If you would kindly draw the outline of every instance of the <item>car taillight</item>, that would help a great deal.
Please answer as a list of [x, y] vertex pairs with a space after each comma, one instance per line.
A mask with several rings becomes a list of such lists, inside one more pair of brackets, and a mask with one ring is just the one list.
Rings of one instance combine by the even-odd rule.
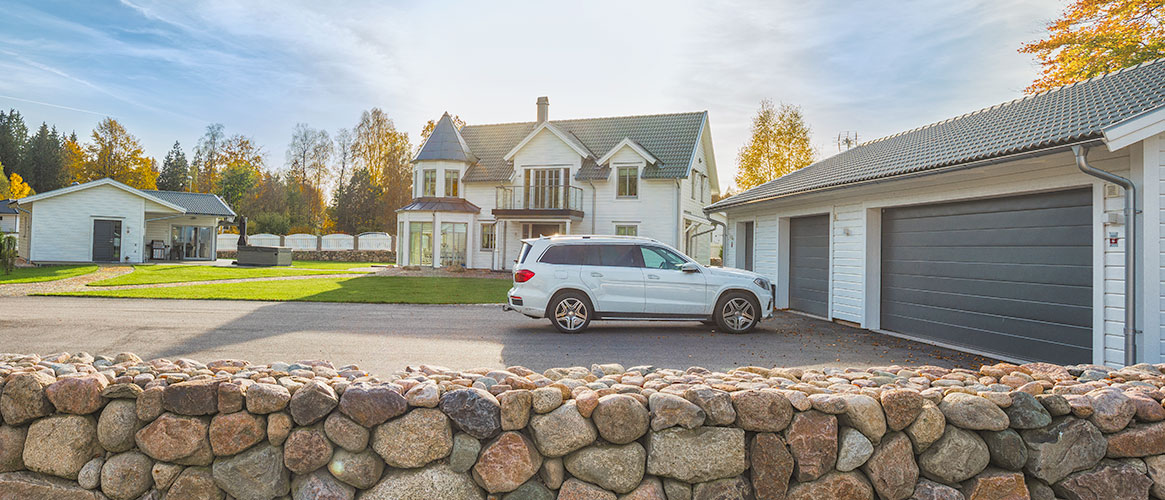
[[524, 283], [531, 279], [536, 274], [532, 271], [527, 269], [523, 269], [515, 273], [514, 278], [515, 283]]

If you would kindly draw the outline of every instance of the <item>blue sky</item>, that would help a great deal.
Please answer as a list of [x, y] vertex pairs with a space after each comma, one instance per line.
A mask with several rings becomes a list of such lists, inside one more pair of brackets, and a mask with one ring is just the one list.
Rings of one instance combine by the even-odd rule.
[[536, 96], [549, 95], [551, 119], [702, 110], [709, 110], [722, 185], [732, 178], [738, 149], [747, 138], [749, 121], [763, 97], [802, 106], [822, 158], [836, 153], [836, 134], [854, 130], [866, 141], [1019, 97], [1039, 71], [1029, 56], [1015, 52], [1022, 42], [1036, 39], [1065, 5], [1060, 1], [805, 2], [797, 1], [378, 2], [238, 1], [105, 1], [7, 0], [0, 18], [0, 107], [20, 109], [33, 129], [43, 121], [85, 137], [102, 116], [114, 116], [143, 141], [149, 154], [161, 158], [176, 139], [189, 151], [208, 123], [224, 123], [227, 133], [253, 136], [268, 153], [268, 167], [283, 168], [285, 146], [297, 121], [330, 131], [355, 126], [361, 111], [377, 105], [414, 139], [425, 122], [448, 110], [472, 124], [533, 120]]

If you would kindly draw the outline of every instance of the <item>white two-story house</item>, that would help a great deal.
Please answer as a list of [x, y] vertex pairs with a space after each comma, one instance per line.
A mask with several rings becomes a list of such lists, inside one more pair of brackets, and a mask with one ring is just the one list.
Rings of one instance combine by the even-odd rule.
[[560, 120], [548, 120], [549, 99], [541, 96], [537, 101], [537, 120], [532, 122], [464, 126], [459, 131], [448, 113], [444, 114], [414, 159], [413, 201], [398, 211], [398, 264], [405, 266], [437, 267], [458, 265], [468, 268], [509, 270], [517, 258], [524, 238], [558, 234], [610, 234], [648, 236], [668, 244], [707, 264], [711, 258], [714, 231], [723, 231], [702, 210], [719, 191], [707, 112]]

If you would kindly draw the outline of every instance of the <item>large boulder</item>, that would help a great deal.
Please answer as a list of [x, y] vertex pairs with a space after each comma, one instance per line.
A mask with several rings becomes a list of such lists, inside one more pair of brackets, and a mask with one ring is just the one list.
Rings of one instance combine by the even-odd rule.
[[257, 383], [248, 386], [245, 393], [245, 400], [246, 410], [251, 413], [258, 414], [268, 414], [284, 410], [292, 397], [288, 389], [278, 384], [261, 383]]
[[[702, 408], [686, 399], [672, 394], [657, 392], [648, 396], [652, 430], [660, 430], [675, 426], [679, 426], [690, 429], [701, 425], [705, 422], [706, 414]], [[733, 410], [733, 419], [736, 414]]]
[[5, 472], [19, 471], [25, 469], [23, 458], [23, 453], [28, 429], [25, 427], [16, 427], [0, 425], [0, 473]]
[[881, 404], [875, 399], [869, 396], [861, 394], [842, 394], [841, 396], [846, 402], [846, 412], [840, 415], [840, 420], [842, 424], [856, 429], [864, 435], [875, 445], [879, 443], [887, 428], [885, 417]]
[[296, 474], [307, 474], [327, 465], [331, 459], [334, 449], [333, 445], [327, 438], [321, 426], [299, 427], [292, 430], [284, 444], [284, 450], [283, 463], [290, 471]]
[[105, 450], [116, 453], [130, 450], [135, 444], [134, 437], [136, 432], [141, 428], [142, 424], [137, 418], [135, 401], [131, 399], [116, 399], [108, 403], [101, 412], [98, 419], [97, 436], [101, 445]]
[[1154, 498], [1165, 498], [1165, 455], [1157, 455], [1148, 457], [1143, 458], [1146, 465], [1148, 475], [1153, 482], [1151, 488], [1151, 492]]
[[793, 411], [792, 406], [785, 396], [774, 390], [746, 390], [731, 393], [731, 398], [736, 415], [736, 426], [747, 431], [762, 432], [781, 432], [790, 422]]
[[423, 468], [409, 469], [390, 469], [381, 481], [370, 489], [361, 493], [360, 500], [429, 500], [445, 498], [463, 500], [485, 500], [485, 494], [467, 474], [457, 473], [444, 464], [436, 463]]
[[918, 391], [907, 389], [891, 389], [881, 393], [880, 398], [881, 404], [885, 414], [887, 427], [893, 431], [901, 431], [914, 422], [921, 412], [925, 400]]
[[1105, 438], [1097, 428], [1088, 421], [1072, 417], [1058, 417], [1049, 427], [1021, 431], [1020, 435], [1027, 447], [1028, 458], [1024, 470], [1027, 474], [1050, 484], [1059, 481], [1069, 474], [1094, 467], [1105, 455], [1107, 444]]
[[649, 433], [647, 443], [647, 473], [691, 483], [708, 481], [737, 476], [746, 471], [748, 467], [745, 445], [745, 430], [733, 427], [702, 427], [690, 429], [672, 428]]
[[925, 401], [919, 414], [915, 419], [904, 431], [912, 441], [915, 454], [920, 454], [940, 438], [945, 431], [946, 421], [944, 414], [935, 404], [929, 401]]
[[[201, 466], [183, 468], [166, 491], [166, 500], [224, 500], [225, 494], [216, 484], [210, 467]], [[155, 483], [155, 487], [161, 487]]]
[[1018, 433], [1011, 429], [1001, 431], [984, 431], [980, 433], [989, 450], [991, 464], [1004, 470], [1019, 471], [1027, 462], [1027, 447]]
[[542, 458], [531, 441], [522, 434], [515, 431], [506, 431], [485, 446], [472, 470], [474, 480], [490, 493], [508, 492], [512, 491], [538, 473], [542, 463]]
[[382, 384], [370, 384], [361, 382], [349, 385], [340, 398], [339, 407], [341, 412], [364, 427], [374, 427], [405, 412], [408, 408], [408, 401], [404, 396], [393, 390], [390, 386]]
[[334, 444], [351, 452], [359, 452], [368, 446], [371, 434], [369, 430], [346, 416], [341, 412], [333, 412], [324, 420], [324, 427], [326, 435]]
[[571, 478], [565, 481], [558, 493], [557, 500], [617, 500], [616, 494], [606, 490], [596, 485], [582, 481], [576, 478]]
[[571, 452], [593, 443], [598, 436], [597, 430], [591, 421], [580, 414], [574, 401], [570, 401], [545, 415], [533, 415], [530, 419], [528, 430], [540, 453], [546, 457], [561, 457]]
[[1165, 454], [1165, 421], [1148, 424], [1133, 424], [1120, 431], [1105, 436], [1107, 441], [1107, 451], [1106, 456], [1110, 458], [1138, 457]]
[[[965, 496], [958, 490], [950, 486], [924, 479], [920, 479], [918, 483], [910, 500], [966, 500]], [[1022, 500], [1023, 496], [1018, 498]]]
[[0, 395], [0, 411], [6, 424], [15, 426], [24, 424], [32, 420], [52, 414], [55, 409], [44, 390], [56, 380], [53, 376], [42, 371], [15, 373], [7, 376]]
[[1136, 412], [1136, 407], [1133, 401], [1120, 390], [1112, 388], [1106, 388], [1088, 393], [1093, 412], [1089, 419], [1101, 432], [1108, 433], [1116, 432], [1124, 428], [1129, 424]]
[[104, 405], [106, 400], [101, 394], [108, 384], [108, 380], [101, 374], [94, 373], [60, 378], [45, 388], [45, 394], [58, 412], [82, 415], [94, 413]]
[[376, 427], [372, 437], [372, 447], [390, 467], [405, 468], [421, 467], [431, 462], [448, 456], [453, 448], [453, 434], [449, 419], [440, 411], [435, 409], [419, 408], [411, 411], [403, 416], [390, 420]]
[[756, 497], [760, 500], [784, 499], [793, 471], [795, 461], [778, 433], [757, 433], [753, 438], [749, 448], [749, 455], [751, 462], [751, 478], [755, 491]]
[[457, 433], [453, 438], [453, 442], [452, 449], [450, 453], [449, 463], [450, 467], [458, 472], [466, 472], [470, 470], [476, 462], [481, 449], [481, 442], [465, 433]]
[[[667, 500], [666, 492], [662, 483], [658, 478], [650, 477], [646, 477], [637, 487], [627, 494], [619, 496], [619, 500]], [[551, 493], [548, 499], [553, 499], [553, 493]]]
[[522, 430], [528, 423], [533, 403], [533, 394], [527, 390], [511, 390], [502, 393], [497, 396], [501, 410], [501, 424], [503, 430]]
[[1140, 500], [1148, 498], [1150, 488], [1153, 482], [1148, 476], [1129, 464], [1111, 460], [1104, 460], [1095, 468], [1073, 473], [1051, 486], [1057, 495], [1067, 500]]
[[74, 482], [54, 477], [37, 474], [30, 472], [9, 472], [0, 474], [0, 499], [7, 500], [108, 500], [101, 492], [86, 489], [81, 487]]
[[795, 474], [797, 481], [802, 482], [811, 481], [834, 469], [838, 447], [838, 426], [837, 417], [814, 410], [796, 413], [784, 433], [785, 440], [796, 463]]
[[253, 415], [248, 412], [239, 411], [234, 413], [220, 414], [212, 418], [208, 430], [208, 437], [213, 453], [218, 456], [225, 456], [239, 453], [263, 441], [266, 437], [266, 418], [261, 415]]
[[330, 385], [318, 380], [312, 380], [301, 387], [292, 395], [289, 405], [291, 415], [296, 424], [302, 426], [311, 425], [323, 419], [338, 405], [339, 399], [335, 392]]
[[923, 475], [938, 482], [953, 485], [970, 478], [983, 471], [988, 465], [990, 458], [989, 451], [984, 441], [978, 434], [953, 426], [948, 426], [942, 437], [918, 457], [918, 465]]
[[963, 483], [962, 490], [966, 497], [972, 499], [1028, 499], [1030, 495], [1022, 473], [990, 468]]
[[290, 487], [290, 473], [284, 466], [282, 450], [267, 443], [263, 443], [234, 456], [215, 459], [212, 468], [212, 474], [218, 487], [238, 500], [270, 500], [289, 493]]
[[865, 463], [873, 453], [874, 448], [868, 439], [861, 432], [849, 427], [845, 427], [839, 432], [837, 458], [835, 467], [838, 471], [847, 472], [856, 469]]
[[736, 414], [731, 394], [725, 391], [702, 385], [698, 385], [685, 391], [683, 397], [698, 406], [707, 417], [707, 425], [720, 426], [732, 425], [736, 419]]
[[459, 429], [478, 439], [489, 439], [501, 431], [501, 411], [499, 402], [494, 396], [485, 390], [474, 388], [467, 388], [447, 392], [441, 396], [439, 407], [456, 425]]
[[164, 410], [181, 415], [190, 415], [194, 416], [215, 414], [218, 410], [218, 386], [222, 380], [214, 379], [198, 379], [169, 385], [165, 387], [162, 400]]
[[320, 469], [310, 474], [296, 476], [291, 483], [291, 495], [293, 500], [354, 500], [356, 491], [353, 487], [340, 481], [334, 477], [325, 469]]
[[649, 425], [650, 415], [648, 410], [638, 400], [631, 396], [623, 394], [612, 394], [599, 398], [598, 404], [592, 413], [591, 418], [601, 437], [608, 442], [616, 444], [625, 444], [634, 441], [647, 432]]
[[101, 470], [101, 477], [100, 484], [102, 492], [112, 500], [132, 500], [137, 498], [153, 486], [153, 480], [151, 470], [154, 462], [147, 456], [137, 451], [131, 451], [112, 456], [106, 460]]
[[738, 477], [722, 479], [696, 484], [692, 490], [692, 500], [751, 500], [754, 498], [752, 488], [747, 478], [740, 476]]
[[385, 468], [383, 460], [371, 448], [358, 453], [353, 453], [343, 449], [337, 449], [333, 454], [332, 458], [328, 465], [328, 470], [338, 479], [354, 487], [361, 489], [372, 488], [381, 477]]
[[575, 477], [620, 494], [628, 493], [639, 485], [643, 478], [645, 469], [646, 451], [639, 443], [634, 442], [624, 445], [596, 444], [576, 451], [566, 456], [563, 461], [566, 469]]
[[171, 413], [165, 413], [136, 433], [135, 440], [139, 449], [155, 460], [186, 465], [209, 465], [213, 460], [213, 455], [208, 438], [208, 422], [204, 417], [182, 416]]
[[919, 475], [919, 469], [916, 463], [909, 438], [901, 432], [892, 432], [883, 437], [882, 441], [862, 468], [880, 498], [888, 500], [905, 500], [913, 494]]
[[796, 500], [841, 499], [851, 500], [874, 500], [874, 491], [868, 480], [858, 471], [846, 472], [838, 472], [834, 471], [826, 474], [820, 478], [811, 482], [799, 483], [789, 488], [787, 500]]
[[23, 461], [28, 470], [74, 480], [83, 466], [93, 458], [101, 456], [102, 452], [96, 434], [96, 423], [92, 417], [75, 415], [55, 415], [34, 421], [28, 428], [23, 453]]
[[939, 406], [948, 423], [967, 430], [981, 430], [1000, 431], [1009, 428], [1009, 419], [1006, 413], [990, 400], [976, 395], [958, 392], [952, 392], [944, 397]]
[[1016, 391], [1011, 394], [1012, 405], [1003, 410], [1009, 419], [1009, 426], [1014, 429], [1031, 429], [1043, 427], [1049, 425], [1052, 420], [1052, 416], [1034, 396], [1025, 392]]

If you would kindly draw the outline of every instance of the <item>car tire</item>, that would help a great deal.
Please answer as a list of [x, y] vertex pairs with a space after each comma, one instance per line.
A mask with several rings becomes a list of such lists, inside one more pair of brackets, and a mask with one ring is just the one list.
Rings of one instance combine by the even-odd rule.
[[718, 327], [724, 332], [734, 334], [741, 334], [749, 332], [759, 323], [761, 312], [759, 304], [752, 295], [742, 292], [727, 292], [717, 302], [713, 317]]
[[572, 334], [584, 331], [589, 325], [594, 315], [594, 310], [588, 297], [584, 294], [574, 291], [567, 291], [555, 296], [548, 307], [546, 316], [560, 333]]

